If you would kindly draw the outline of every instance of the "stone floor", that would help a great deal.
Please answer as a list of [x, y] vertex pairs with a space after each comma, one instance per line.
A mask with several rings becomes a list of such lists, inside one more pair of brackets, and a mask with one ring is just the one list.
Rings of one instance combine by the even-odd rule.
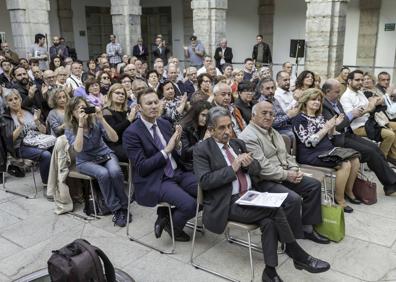
[[[111, 216], [103, 217], [99, 220], [90, 222], [68, 215], [56, 216], [53, 211], [54, 204], [43, 198], [42, 193], [35, 199], [26, 199], [0, 191], [0, 281], [11, 281], [39, 269], [46, 267], [46, 262], [51, 254], [51, 250], [58, 249], [77, 238], [84, 238], [104, 250], [115, 266], [124, 270], [139, 282], [164, 281], [180, 282], [193, 281], [225, 281], [217, 277], [196, 269], [189, 264], [191, 243], [177, 243], [176, 255], [162, 255], [127, 239], [125, 228], [114, 227], [111, 221]], [[301, 239], [300, 244], [310, 253], [331, 263], [331, 270], [322, 274], [312, 274], [294, 269], [291, 259], [284, 255], [279, 255], [279, 263], [278, 272], [284, 281], [320, 281], [324, 282], [343, 281], [396, 281], [396, 196], [385, 197], [379, 184], [378, 195], [378, 204], [371, 206], [354, 206], [355, 210], [354, 214], [346, 214], [346, 237], [342, 242], [325, 245], [319, 245]], [[195, 255], [197, 261], [243, 281], [249, 281], [249, 259], [247, 249], [227, 243], [222, 236], [206, 232], [204, 236], [198, 235]], [[171, 241], [166, 233], [160, 240], [155, 239], [152, 231], [155, 218], [154, 210], [133, 205], [133, 224], [130, 232], [137, 237], [161, 247], [170, 247]], [[7, 187], [14, 190], [32, 192], [32, 177], [29, 175], [21, 179], [8, 176]], [[254, 252], [255, 281], [260, 281], [264, 258], [259, 254]], [[260, 237], [256, 233], [253, 238], [257, 243]]]

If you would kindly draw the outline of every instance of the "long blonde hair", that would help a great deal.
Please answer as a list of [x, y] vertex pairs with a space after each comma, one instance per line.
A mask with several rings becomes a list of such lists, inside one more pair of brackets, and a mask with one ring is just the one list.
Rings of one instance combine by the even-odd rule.
[[105, 104], [104, 103], [104, 108], [108, 108], [112, 110], [115, 110], [114, 103], [112, 100], [113, 93], [117, 90], [120, 89], [122, 89], [124, 93], [125, 99], [122, 108], [125, 111], [127, 111], [128, 107], [127, 108], [128, 96], [125, 89], [122, 84], [118, 83], [116, 83], [111, 86], [107, 95], [107, 100]]
[[307, 113], [307, 106], [306, 108], [307, 103], [309, 100], [313, 100], [319, 97], [321, 98], [321, 102], [320, 109], [319, 109], [315, 112], [315, 116], [317, 116], [321, 114], [322, 113], [323, 103], [323, 97], [324, 97], [323, 93], [320, 89], [314, 88], [309, 88], [305, 90], [304, 90], [301, 97], [299, 98], [298, 103], [299, 103], [298, 106], [300, 112]]

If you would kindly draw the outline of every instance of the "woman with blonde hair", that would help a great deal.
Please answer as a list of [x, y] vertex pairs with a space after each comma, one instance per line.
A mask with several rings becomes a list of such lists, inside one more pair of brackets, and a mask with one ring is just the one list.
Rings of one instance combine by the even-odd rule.
[[66, 105], [70, 99], [69, 96], [64, 89], [58, 87], [50, 97], [49, 102], [49, 106], [53, 109], [49, 113], [46, 122], [51, 134], [57, 137], [64, 134], [64, 130], [65, 126], [64, 121], [64, 114]]
[[231, 85], [232, 95], [235, 101], [238, 97], [238, 84], [243, 81], [244, 71], [241, 69], [234, 69], [232, 72], [232, 83]]
[[107, 101], [104, 107], [103, 112], [104, 117], [108, 124], [114, 129], [118, 136], [118, 141], [116, 142], [106, 141], [106, 143], [114, 152], [118, 158], [122, 162], [128, 162], [128, 158], [122, 146], [122, 137], [123, 133], [127, 128], [134, 120], [136, 116], [136, 103], [129, 108], [128, 109], [127, 102], [127, 94], [125, 88], [122, 84], [116, 83], [110, 87], [109, 92], [107, 95]]
[[361, 203], [355, 197], [352, 190], [360, 165], [359, 158], [357, 157], [358, 153], [345, 148], [337, 148], [338, 151], [353, 153], [350, 158], [337, 161], [327, 159], [320, 156], [330, 154], [336, 149], [330, 140], [335, 133], [335, 127], [342, 122], [344, 118], [343, 114], [334, 117], [327, 121], [323, 118], [322, 111], [323, 94], [320, 89], [312, 88], [303, 91], [299, 101], [299, 107], [300, 113], [293, 119], [292, 124], [293, 130], [297, 138], [297, 151], [296, 158], [299, 163], [323, 167], [336, 168], [335, 199], [336, 203], [343, 207], [345, 212], [349, 213], [354, 212], [352, 208], [346, 204], [345, 197], [353, 204]]

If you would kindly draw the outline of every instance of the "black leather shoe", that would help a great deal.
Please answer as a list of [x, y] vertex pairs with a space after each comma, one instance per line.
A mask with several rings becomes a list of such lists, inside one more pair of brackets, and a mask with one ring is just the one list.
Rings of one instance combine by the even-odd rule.
[[[174, 229], [174, 231], [175, 241], [186, 242], [190, 241], [190, 236], [182, 230]], [[164, 229], [168, 233], [171, 238], [172, 236], [170, 226], [170, 224], [167, 224]]]
[[310, 233], [304, 232], [304, 239], [307, 239], [320, 244], [329, 244], [330, 242], [331, 241], [327, 238], [319, 234], [314, 230]]
[[166, 217], [161, 217], [159, 216], [155, 222], [154, 229], [154, 233], [156, 238], [160, 238], [165, 227], [168, 223], [168, 218]]
[[345, 213], [352, 213], [353, 212], [353, 208], [350, 207], [350, 206], [346, 206], [343, 208]]
[[265, 282], [283, 282], [283, 281], [278, 275], [274, 276], [276, 277], [270, 278], [265, 271], [263, 271], [262, 276], [262, 281]]
[[363, 202], [361, 201], [356, 198], [353, 198], [349, 197], [346, 193], [344, 196], [345, 196], [345, 200], [346, 198], [350, 203], [359, 205], [360, 204]]
[[311, 273], [319, 273], [324, 272], [330, 269], [330, 264], [326, 262], [311, 256], [308, 256], [307, 260], [303, 262], [294, 260], [294, 264], [295, 268], [299, 270], [303, 270], [303, 269]]
[[394, 185], [390, 185], [388, 186], [384, 186], [384, 191], [386, 196], [390, 196], [395, 193], [396, 193], [396, 187]]

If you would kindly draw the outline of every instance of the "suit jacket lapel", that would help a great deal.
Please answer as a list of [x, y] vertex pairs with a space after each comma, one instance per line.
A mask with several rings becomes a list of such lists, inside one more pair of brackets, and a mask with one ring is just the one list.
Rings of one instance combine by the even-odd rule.
[[213, 155], [214, 158], [212, 159], [216, 160], [217, 165], [216, 163], [215, 165], [219, 167], [217, 168], [222, 168], [228, 166], [223, 154], [221, 150], [214, 139], [215, 138], [209, 138], [209, 150]]
[[148, 130], [147, 128], [141, 119], [136, 120], [137, 124], [140, 128], [140, 132], [142, 132], [146, 137], [153, 145], [154, 146], [159, 150], [161, 149], [156, 145], [153, 138], [151, 134]]

